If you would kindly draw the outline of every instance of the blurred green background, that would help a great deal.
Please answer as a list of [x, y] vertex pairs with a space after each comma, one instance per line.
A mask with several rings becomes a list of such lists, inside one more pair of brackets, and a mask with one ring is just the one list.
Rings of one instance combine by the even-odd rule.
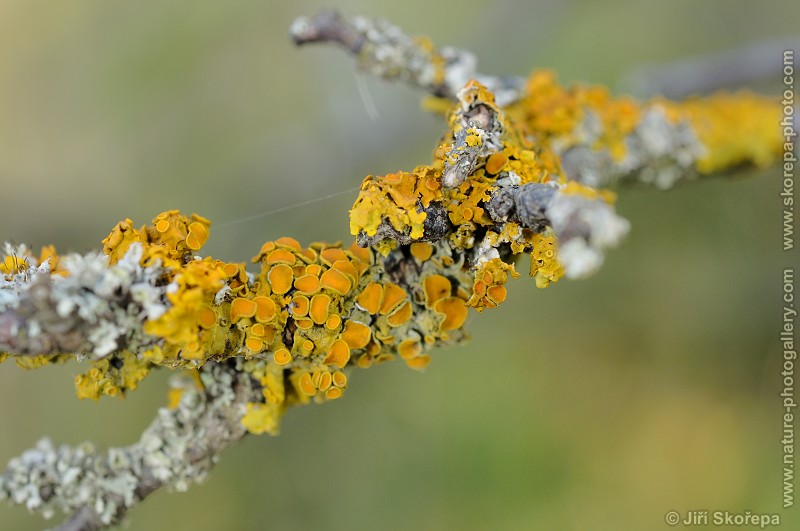
[[[206, 483], [183, 494], [159, 493], [131, 513], [131, 530], [454, 529], [662, 529], [665, 512], [698, 509], [781, 513], [789, 528], [800, 520], [781, 509], [779, 369], [780, 270], [797, 259], [781, 252], [778, 168], [679, 187], [667, 194], [647, 189], [623, 190], [618, 209], [632, 222], [633, 232], [594, 278], [537, 291], [528, 278], [513, 282], [506, 304], [469, 320], [473, 340], [467, 346], [439, 351], [424, 375], [396, 363], [353, 374], [345, 400], [289, 412], [280, 437], [252, 437], [228, 453]], [[333, 48], [294, 49], [286, 35], [293, 18], [328, 5], [321, 2], [170, 0], [144, 2], [0, 0], [0, 238], [39, 246], [53, 242], [61, 252], [93, 250], [119, 219], [130, 217], [140, 226], [166, 208], [195, 212], [221, 223], [355, 187], [366, 174], [381, 174], [428, 161], [443, 124], [419, 109], [419, 92], [366, 78], [381, 119], [371, 120], [360, 97], [352, 60]], [[346, 13], [387, 17], [410, 32], [476, 51], [484, 72], [526, 74], [532, 67], [553, 67], [564, 81], [582, 79], [614, 86], [642, 65], [690, 58], [797, 32], [797, 2], [691, 1], [388, 1], [342, 0], [335, 4]], [[28, 373], [7, 362], [0, 369], [0, 463], [20, 453], [44, 434], [67, 444], [90, 439], [102, 446], [131, 444], [164, 400], [167, 374], [153, 375], [128, 398], [85, 403], [74, 398], [72, 379], [86, 368], [76, 363]], [[213, 231], [204, 252], [227, 260], [248, 260], [265, 240], [289, 234], [303, 241], [349, 239], [347, 217], [353, 194]], [[0, 504], [0, 530], [41, 529], [48, 524], [22, 509]]]

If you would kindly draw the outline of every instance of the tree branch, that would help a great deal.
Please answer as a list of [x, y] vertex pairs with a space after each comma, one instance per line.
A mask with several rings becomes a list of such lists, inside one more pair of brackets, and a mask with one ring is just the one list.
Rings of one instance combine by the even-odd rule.
[[[374, 76], [409, 83], [433, 95], [455, 100], [468, 81], [475, 79], [494, 93], [496, 102], [539, 149], [550, 150], [560, 159], [566, 178], [595, 188], [627, 183], [643, 183], [665, 189], [680, 181], [696, 178], [700, 174], [717, 173], [734, 166], [750, 163], [768, 165], [779, 149], [779, 110], [772, 100], [747, 93], [713, 95], [679, 104], [659, 98], [642, 103], [626, 97], [612, 98], [604, 87], [576, 85], [566, 87], [560, 86], [551, 71], [534, 71], [529, 78], [484, 76], [476, 71], [476, 60], [472, 54], [449, 47], [438, 49], [426, 39], [409, 37], [398, 28], [384, 21], [373, 21], [359, 16], [350, 22], [334, 11], [325, 11], [314, 17], [296, 19], [291, 32], [297, 44], [312, 42], [338, 42], [356, 57], [360, 67]], [[765, 51], [755, 50], [761, 57]]]
[[494, 308], [506, 299], [506, 286], [523, 254], [530, 254], [530, 273], [539, 287], [593, 273], [600, 267], [605, 252], [625, 237], [630, 225], [614, 211], [615, 194], [596, 187], [634, 180], [665, 187], [692, 175], [718, 173], [739, 164], [770, 164], [781, 147], [775, 101], [749, 94], [723, 95], [682, 103], [614, 98], [602, 87], [561, 87], [550, 72], [534, 72], [528, 79], [479, 76], [472, 54], [408, 36], [390, 24], [359, 18], [350, 23], [332, 11], [298, 20], [291, 29], [296, 42], [337, 42], [357, 57], [362, 68], [379, 77], [406, 81], [440, 98], [448, 127], [430, 162], [406, 171], [365, 178], [350, 214], [350, 228], [357, 242], [348, 247], [318, 241], [305, 247], [287, 236], [265, 243], [253, 259], [260, 271], [247, 272], [245, 265], [196, 256], [209, 236], [209, 220], [168, 210], [137, 230], [129, 219], [120, 222], [103, 242], [103, 253], [58, 257], [52, 249], [37, 258], [26, 248], [8, 246], [0, 268], [0, 352], [0, 361], [11, 356], [20, 366], [34, 368], [53, 361], [89, 358], [91, 368], [75, 380], [79, 398], [95, 398], [132, 391], [153, 367], [198, 369], [203, 388], [182, 384], [172, 408], [163, 408], [137, 444], [100, 453], [92, 445], [54, 447], [47, 439], [11, 462], [0, 480], [0, 497], [50, 516], [58, 510], [73, 514], [61, 529], [95, 530], [119, 521], [131, 507], [162, 486], [182, 490], [207, 475], [221, 453], [249, 432], [277, 434], [283, 413], [291, 406], [337, 400], [348, 387], [348, 371], [400, 357], [413, 369], [425, 368], [433, 348], [462, 342], [468, 310]]
[[499, 104], [506, 105], [518, 99], [524, 84], [524, 78], [516, 76], [500, 77], [481, 74], [476, 71], [477, 61], [473, 53], [452, 47], [435, 48], [428, 38], [409, 36], [399, 28], [384, 20], [374, 20], [364, 17], [356, 17], [350, 22], [336, 10], [322, 10], [312, 17], [300, 17], [291, 25], [290, 34], [296, 45], [315, 43], [337, 43], [356, 57], [360, 68], [371, 75], [388, 80], [399, 80], [421, 89], [433, 95], [455, 100], [460, 89], [470, 80], [477, 80], [493, 92]]
[[782, 56], [783, 52], [790, 49], [800, 49], [800, 36], [751, 43], [739, 48], [661, 64], [646, 64], [632, 71], [622, 79], [621, 86], [639, 97], [648, 97], [659, 95], [669, 98], [685, 98], [695, 94], [702, 94], [724, 89], [730, 89], [763, 81], [778, 80], [783, 77], [781, 63], [775, 59]]
[[193, 382], [184, 382], [174, 389], [182, 395], [174, 408], [162, 408], [137, 443], [123, 448], [112, 448], [103, 453], [97, 451], [92, 444], [85, 443], [77, 447], [61, 446], [57, 448], [47, 439], [40, 440], [34, 448], [11, 460], [6, 471], [0, 478], [0, 499], [7, 499], [49, 517], [58, 511], [74, 514], [56, 529], [63, 531], [85, 531], [102, 529], [120, 521], [130, 509], [154, 492], [164, 487], [181, 491], [206, 477], [224, 451], [242, 438], [247, 432], [241, 422], [247, 403], [258, 399], [261, 390], [246, 373], [236, 370], [235, 364], [208, 363], [202, 369], [201, 376], [204, 388], [199, 390]]

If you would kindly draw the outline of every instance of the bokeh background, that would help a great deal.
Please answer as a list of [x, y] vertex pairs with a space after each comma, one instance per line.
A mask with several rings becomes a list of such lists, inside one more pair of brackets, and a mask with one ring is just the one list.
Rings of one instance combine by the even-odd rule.
[[[437, 351], [425, 375], [395, 363], [352, 374], [345, 400], [291, 411], [279, 437], [251, 437], [227, 454], [206, 483], [183, 494], [159, 493], [131, 513], [130, 530], [457, 529], [661, 529], [666, 511], [700, 509], [781, 513], [788, 528], [800, 521], [781, 507], [779, 369], [780, 270], [797, 259], [780, 251], [779, 173], [777, 168], [697, 183], [665, 193], [647, 189], [623, 190], [618, 203], [634, 230], [593, 279], [536, 290], [529, 278], [513, 282], [506, 304], [469, 320], [473, 341], [463, 347]], [[92, 250], [120, 218], [143, 224], [163, 210], [175, 208], [208, 216], [217, 225], [352, 188], [367, 174], [382, 174], [428, 161], [443, 125], [419, 109], [419, 92], [364, 78], [380, 118], [372, 119], [365, 109], [351, 58], [330, 47], [294, 49], [286, 35], [293, 17], [323, 8], [323, 2], [172, 0], [144, 2], [0, 0], [0, 240], [56, 245], [61, 252]], [[387, 17], [410, 32], [475, 51], [485, 72], [524, 74], [534, 67], [553, 67], [564, 81], [587, 80], [615, 86], [642, 67], [734, 49], [796, 32], [800, 6], [796, 2], [694, 1], [389, 1], [341, 0], [335, 3], [344, 13]], [[68, 444], [90, 439], [104, 447], [132, 443], [165, 398], [167, 374], [153, 375], [124, 400], [78, 401], [71, 380], [86, 368], [78, 363], [28, 373], [7, 362], [0, 367], [0, 462], [8, 461], [44, 435]], [[265, 240], [288, 234], [302, 240], [348, 240], [347, 215], [354, 193], [212, 231], [205, 253], [228, 260], [248, 260]], [[0, 505], [0, 530], [41, 529], [49, 524], [19, 508]], [[778, 94], [779, 84], [763, 87]]]

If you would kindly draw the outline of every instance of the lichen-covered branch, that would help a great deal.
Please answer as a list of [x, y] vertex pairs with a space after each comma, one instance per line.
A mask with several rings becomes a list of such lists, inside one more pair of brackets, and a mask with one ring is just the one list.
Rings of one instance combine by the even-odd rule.
[[642, 103], [627, 97], [613, 98], [605, 87], [577, 85], [563, 87], [551, 71], [533, 71], [528, 79], [486, 76], [476, 72], [476, 61], [470, 53], [446, 47], [438, 49], [426, 39], [411, 37], [387, 22], [357, 18], [349, 22], [336, 12], [324, 11], [315, 17], [298, 19], [291, 29], [296, 42], [342, 42], [341, 35], [348, 35], [346, 48], [354, 55], [364, 70], [378, 77], [401, 80], [423, 89], [433, 96], [455, 100], [460, 89], [470, 80], [477, 80], [494, 93], [496, 101], [515, 122], [515, 126], [541, 149], [551, 150], [560, 160], [566, 178], [594, 187], [603, 187], [633, 181], [669, 188], [680, 180], [722, 171], [736, 165], [751, 163], [762, 166], [770, 163], [780, 147], [779, 131], [775, 125], [780, 119], [779, 108], [772, 99], [746, 92], [731, 94], [722, 93], [678, 103], [658, 98]]
[[436, 48], [430, 38], [419, 36], [410, 36], [386, 20], [374, 20], [364, 17], [355, 17], [352, 21], [345, 18], [336, 10], [331, 9], [321, 11], [313, 17], [301, 17], [295, 20], [289, 34], [297, 45], [313, 43], [336, 43], [357, 57], [359, 67], [369, 74], [388, 80], [400, 80], [434, 95], [454, 100], [459, 90], [470, 80], [478, 80], [492, 91], [499, 102], [504, 105], [518, 99], [525, 80], [518, 76], [501, 77], [482, 74], [476, 71], [477, 61], [475, 55], [470, 52], [453, 47]]
[[183, 488], [206, 473], [220, 453], [247, 432], [276, 434], [282, 417], [291, 406], [335, 400], [344, 395], [353, 371], [399, 357], [415, 370], [428, 366], [432, 349], [457, 343], [466, 337], [463, 326], [471, 308], [478, 312], [501, 305], [523, 254], [530, 257], [530, 274], [539, 287], [591, 274], [602, 265], [604, 254], [627, 234], [630, 224], [615, 213], [615, 194], [598, 186], [636, 179], [665, 187], [692, 175], [718, 172], [739, 164], [770, 164], [781, 147], [777, 129], [777, 103], [751, 94], [719, 95], [682, 103], [615, 99], [601, 87], [561, 87], [550, 72], [535, 72], [524, 83], [482, 76], [474, 72], [474, 58], [465, 52], [435, 48], [428, 40], [408, 37], [390, 24], [360, 19], [350, 22], [331, 11], [293, 24], [296, 42], [335, 41], [358, 56], [363, 68], [382, 77], [405, 80], [431, 93], [447, 124], [430, 160], [407, 171], [365, 177], [349, 218], [353, 245], [318, 242], [304, 245], [289, 236], [266, 242], [252, 259], [256, 269], [199, 255], [212, 225], [206, 218], [168, 210], [138, 229], [130, 219], [118, 223], [103, 242], [103, 252], [59, 257], [51, 246], [36, 255], [23, 246], [7, 246], [0, 267], [0, 353], [0, 362], [10, 357], [25, 369], [78, 358], [90, 365], [75, 381], [78, 397], [96, 399], [130, 392], [155, 368], [198, 370], [202, 387], [171, 392], [172, 408], [164, 408], [137, 445], [100, 454], [90, 447], [56, 449], [45, 443], [12, 462], [0, 481], [0, 496], [48, 515], [58, 510], [74, 514], [69, 529], [94, 529], [118, 520], [129, 508], [159, 486]]
[[104, 253], [89, 253], [85, 255], [68, 255], [59, 260], [52, 247], [44, 249], [39, 257], [34, 259], [24, 245], [14, 247], [6, 244], [4, 277], [0, 279], [0, 351], [10, 351], [20, 355], [47, 355], [67, 352], [90, 353], [100, 357], [112, 352], [124, 350], [145, 350], [156, 343], [137, 326], [145, 319], [154, 319], [167, 310], [163, 301], [166, 287], [157, 284], [166, 271], [158, 266], [144, 268], [141, 264], [141, 248], [137, 247], [111, 268]]
[[0, 500], [6, 499], [49, 517], [58, 512], [72, 513], [73, 517], [57, 528], [61, 530], [85, 531], [101, 529], [118, 522], [131, 507], [162, 487], [182, 491], [205, 477], [225, 450], [240, 440], [247, 432], [240, 420], [248, 403], [258, 398], [260, 390], [247, 375], [231, 363], [223, 364], [208, 363], [199, 372], [199, 381], [175, 381], [172, 393], [173, 403], [159, 410], [157, 416], [135, 444], [100, 452], [90, 442], [74, 447], [64, 445], [56, 447], [47, 439], [42, 439], [36, 446], [9, 462], [7, 470], [0, 478]]

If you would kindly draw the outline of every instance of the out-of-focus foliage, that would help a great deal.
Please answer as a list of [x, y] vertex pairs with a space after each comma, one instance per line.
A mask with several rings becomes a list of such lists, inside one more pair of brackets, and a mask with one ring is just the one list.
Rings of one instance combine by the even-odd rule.
[[[182, 495], [157, 495], [133, 513], [133, 529], [247, 529], [366, 528], [401, 529], [660, 528], [666, 510], [711, 509], [778, 512], [781, 496], [778, 400], [779, 348], [777, 330], [781, 266], [777, 169], [731, 181], [711, 180], [664, 193], [653, 190], [622, 190], [617, 206], [632, 223], [633, 233], [593, 279], [536, 290], [530, 282], [514, 281], [507, 303], [467, 325], [475, 338], [468, 346], [437, 353], [424, 376], [397, 363], [351, 376], [353, 393], [331, 405], [295, 411], [286, 418], [280, 438], [252, 438], [228, 454], [206, 484]], [[293, 17], [318, 10], [322, 3], [175, 1], [135, 3], [4, 0], [0, 5], [0, 238], [79, 251], [93, 247], [119, 218], [145, 219], [173, 207], [215, 219], [205, 252], [221, 259], [244, 261], [266, 240], [289, 234], [301, 241], [349, 239], [347, 213], [355, 194], [238, 225], [218, 227], [223, 222], [357, 186], [365, 175], [385, 173], [427, 161], [442, 127], [419, 109], [420, 93], [364, 79], [381, 119], [372, 122], [366, 111], [350, 59], [330, 49], [295, 50], [285, 35]], [[349, 2], [337, 3], [343, 13], [385, 16], [407, 30], [476, 51], [485, 72], [525, 74], [533, 67], [553, 67], [564, 81], [580, 79], [611, 85], [640, 64], [691, 57], [793, 32], [800, 9], [794, 2], [588, 2]], [[44, 433], [61, 442], [132, 443], [165, 399], [164, 375], [153, 377], [125, 401], [78, 402], [64, 371], [77, 376], [85, 367], [73, 364], [28, 373], [6, 363], [0, 369], [0, 463], [19, 453]], [[40, 529], [44, 524], [21, 509], [2, 506], [2, 529]]]

